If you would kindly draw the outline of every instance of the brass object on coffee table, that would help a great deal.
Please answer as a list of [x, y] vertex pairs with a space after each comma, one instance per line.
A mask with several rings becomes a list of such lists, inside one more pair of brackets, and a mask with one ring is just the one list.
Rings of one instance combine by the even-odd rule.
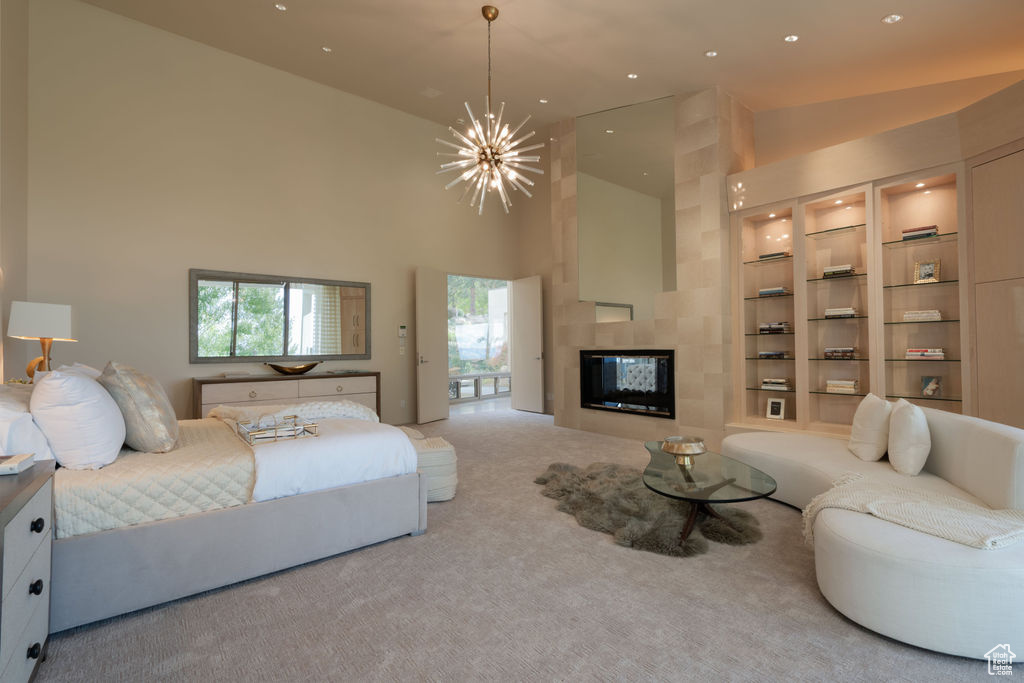
[[693, 465], [692, 457], [705, 453], [706, 449], [703, 440], [698, 437], [690, 436], [668, 436], [662, 442], [661, 447], [664, 452], [674, 454], [677, 465], [689, 468]]

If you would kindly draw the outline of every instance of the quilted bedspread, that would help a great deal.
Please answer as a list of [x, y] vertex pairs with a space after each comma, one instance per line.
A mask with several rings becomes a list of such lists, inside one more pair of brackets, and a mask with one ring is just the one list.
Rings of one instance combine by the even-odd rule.
[[99, 470], [78, 470], [58, 469], [54, 476], [55, 524], [57, 539], [245, 504], [251, 499], [255, 474], [253, 452], [220, 419], [181, 420], [178, 446], [169, 453], [143, 453], [124, 449], [114, 463]]

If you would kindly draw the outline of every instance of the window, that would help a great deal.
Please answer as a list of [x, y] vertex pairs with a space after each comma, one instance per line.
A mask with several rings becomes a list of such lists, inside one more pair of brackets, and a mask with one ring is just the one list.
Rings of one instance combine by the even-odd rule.
[[321, 360], [370, 358], [369, 284], [199, 270], [193, 269], [190, 273], [190, 358], [191, 363], [291, 360]]

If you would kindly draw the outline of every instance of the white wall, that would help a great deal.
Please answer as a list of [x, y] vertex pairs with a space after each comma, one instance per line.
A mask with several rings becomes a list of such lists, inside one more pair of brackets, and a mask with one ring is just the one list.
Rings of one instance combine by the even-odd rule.
[[581, 300], [614, 303], [631, 303], [634, 307], [634, 320], [652, 319], [655, 294], [662, 291], [662, 229], [660, 200], [582, 173], [577, 173], [578, 185], [579, 294]]
[[[396, 424], [414, 419], [414, 348], [399, 356], [396, 326], [413, 323], [413, 268], [418, 265], [511, 279], [519, 274], [515, 218], [505, 218], [499, 203], [491, 202], [482, 218], [443, 189], [444, 180], [436, 175], [436, 138], [448, 135], [441, 126], [72, 0], [30, 3], [28, 296], [29, 300], [73, 304], [78, 315], [80, 343], [54, 345], [55, 362], [81, 361], [98, 367], [115, 358], [153, 374], [167, 388], [180, 417], [189, 417], [191, 378], [238, 370], [265, 371], [259, 364], [189, 365], [188, 358], [187, 272], [190, 267], [371, 282], [372, 286], [372, 360], [328, 363], [327, 367], [382, 370], [382, 419]], [[25, 347], [25, 358], [38, 351], [30, 342], [8, 341]]]

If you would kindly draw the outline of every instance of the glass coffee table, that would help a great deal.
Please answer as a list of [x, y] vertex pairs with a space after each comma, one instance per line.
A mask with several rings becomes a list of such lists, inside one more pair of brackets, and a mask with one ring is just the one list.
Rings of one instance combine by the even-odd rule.
[[732, 503], [748, 501], [766, 497], [774, 493], [777, 487], [776, 481], [766, 473], [726, 456], [711, 452], [687, 456], [689, 465], [677, 464], [675, 455], [661, 450], [662, 441], [649, 441], [644, 443], [651, 456], [642, 478], [647, 488], [661, 495], [691, 503], [691, 509], [680, 536], [680, 543], [686, 540], [692, 531], [699, 513], [703, 512], [728, 524], [730, 523], [710, 507], [710, 503]]

